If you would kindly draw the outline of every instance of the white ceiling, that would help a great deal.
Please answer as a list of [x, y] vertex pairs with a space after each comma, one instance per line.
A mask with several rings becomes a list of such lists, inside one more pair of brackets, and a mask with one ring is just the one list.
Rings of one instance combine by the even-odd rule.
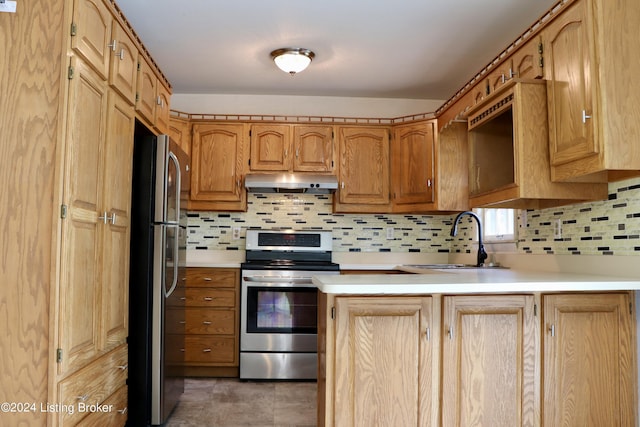
[[[118, 4], [155, 60], [172, 84], [174, 93], [329, 96], [419, 99], [447, 99], [551, 7], [558, 0], [319, 0], [116, 0]], [[308, 69], [292, 77], [278, 69], [269, 56], [270, 51], [282, 47], [305, 47], [317, 54]]]

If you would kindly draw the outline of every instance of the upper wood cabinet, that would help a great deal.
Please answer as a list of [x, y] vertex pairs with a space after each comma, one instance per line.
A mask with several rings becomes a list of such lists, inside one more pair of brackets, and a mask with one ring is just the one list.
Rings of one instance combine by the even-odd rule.
[[549, 149], [551, 154], [552, 176], [554, 180], [605, 182], [637, 174], [640, 169], [640, 145], [634, 142], [632, 136], [640, 134], [640, 126], [637, 96], [640, 92], [640, 61], [634, 60], [640, 46], [636, 35], [640, 21], [640, 2], [626, 2], [623, 7], [615, 3], [604, 0], [580, 0], [574, 2], [543, 30], [545, 66], [545, 77], [548, 81], [549, 133]]
[[631, 427], [636, 426], [637, 408], [637, 378], [632, 367], [637, 363], [634, 356], [633, 322], [629, 294], [575, 294], [571, 295], [548, 295], [544, 297], [544, 351], [542, 371], [544, 375], [543, 406], [543, 426], [600, 426], [611, 425]]
[[469, 210], [468, 151], [468, 134], [466, 122], [458, 121], [450, 123], [438, 132], [436, 142], [436, 167], [434, 211], [464, 211]]
[[291, 168], [291, 137], [290, 126], [285, 124], [252, 124], [250, 132], [250, 169], [253, 171], [289, 171]]
[[458, 296], [444, 297], [442, 360], [442, 426], [496, 425], [513, 426], [528, 426], [539, 425], [537, 410], [536, 391], [540, 384], [535, 367], [540, 350], [540, 341], [534, 315], [534, 295], [517, 295], [511, 296], [497, 295], [493, 296]]
[[469, 189], [470, 207], [507, 207], [521, 209], [537, 209], [586, 200], [603, 200], [607, 198], [608, 190], [606, 184], [571, 183], [555, 183], [551, 181], [548, 147], [548, 133], [545, 95], [546, 89], [543, 81], [513, 79], [468, 112], [469, 128]]
[[389, 151], [389, 129], [385, 127], [375, 127], [369, 126], [357, 127], [338, 127], [338, 175], [339, 187], [334, 197], [334, 212], [389, 212], [391, 207], [389, 189], [390, 182]]
[[107, 79], [109, 74], [110, 61], [112, 54], [110, 45], [112, 41], [111, 36], [113, 17], [110, 11], [102, 0], [74, 0], [73, 11], [73, 19], [71, 31], [71, 46], [74, 52], [78, 53], [85, 61], [90, 64], [102, 79]]
[[249, 149], [248, 144], [248, 132], [244, 124], [196, 123], [193, 127], [193, 135], [191, 155], [192, 170], [191, 179], [191, 196], [188, 208], [196, 210], [220, 210], [241, 211], [246, 210], [246, 192], [243, 183]]
[[428, 209], [434, 200], [435, 176], [434, 170], [435, 148], [435, 121], [428, 121], [399, 126], [393, 129], [393, 138], [391, 142], [391, 181], [393, 205], [393, 210], [399, 212], [408, 212]]
[[294, 151], [293, 166], [293, 171], [306, 172], [329, 172], [333, 171], [334, 165], [333, 130], [333, 126], [311, 125], [292, 125], [293, 129], [293, 147]]
[[250, 166], [251, 171], [305, 172], [331, 172], [333, 168], [333, 126], [284, 124], [251, 124], [251, 143]]
[[191, 125], [189, 121], [183, 118], [171, 117], [169, 121], [168, 133], [172, 140], [174, 140], [182, 149], [186, 154], [191, 155]]
[[109, 83], [115, 90], [119, 92], [126, 101], [132, 105], [135, 103], [137, 70], [138, 62], [138, 50], [129, 36], [115, 19], [112, 25], [112, 39], [110, 44], [112, 57], [110, 63]]
[[156, 128], [161, 133], [167, 133], [169, 130], [169, 107], [170, 91], [156, 75], [149, 63], [141, 56], [138, 63], [137, 91], [136, 100], [136, 110], [151, 126]]
[[544, 76], [543, 72], [544, 60], [544, 47], [540, 36], [536, 36], [519, 48], [512, 54], [510, 62], [511, 62], [510, 75], [512, 78], [531, 79], [543, 78]]

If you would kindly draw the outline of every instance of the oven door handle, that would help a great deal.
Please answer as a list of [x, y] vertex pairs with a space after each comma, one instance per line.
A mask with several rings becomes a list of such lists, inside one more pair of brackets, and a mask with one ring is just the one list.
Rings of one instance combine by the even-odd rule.
[[267, 283], [277, 283], [300, 284], [312, 284], [312, 276], [304, 277], [299, 277], [291, 278], [293, 277], [275, 276], [243, 276], [243, 280], [246, 282]]

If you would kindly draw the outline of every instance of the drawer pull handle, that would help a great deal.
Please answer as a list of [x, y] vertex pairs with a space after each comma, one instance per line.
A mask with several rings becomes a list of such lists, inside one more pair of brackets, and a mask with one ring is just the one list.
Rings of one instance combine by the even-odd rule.
[[211, 277], [206, 277], [202, 280], [209, 282], [213, 280], [212, 279]]
[[181, 321], [178, 323], [182, 324], [186, 324], [186, 321]]
[[202, 350], [204, 354], [205, 353], [208, 353], [212, 351], [210, 348], [207, 348]]
[[211, 301], [214, 299], [211, 297], [204, 297], [203, 299], [206, 301]]
[[121, 370], [125, 371], [124, 370], [128, 369], [128, 364], [123, 364], [125, 365], [121, 365], [117, 366], [117, 369]]
[[181, 301], [185, 301], [186, 299], [186, 297], [181, 297], [180, 299]]
[[210, 325], [213, 323], [210, 321], [203, 321], [202, 323], [205, 325]]
[[83, 402], [87, 400], [89, 396], [90, 395], [87, 394], [79, 396], [75, 397], [80, 401]]
[[185, 352], [185, 349], [183, 348], [180, 349], [181, 352]]
[[129, 408], [126, 407], [124, 408], [117, 411], [117, 412], [123, 415], [125, 415], [127, 413], [127, 409]]

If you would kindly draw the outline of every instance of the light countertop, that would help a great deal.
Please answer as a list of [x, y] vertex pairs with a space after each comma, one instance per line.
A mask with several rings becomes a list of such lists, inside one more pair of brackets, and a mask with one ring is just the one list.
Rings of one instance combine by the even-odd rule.
[[567, 291], [601, 291], [640, 290], [640, 278], [629, 278], [568, 273], [558, 273], [523, 271], [507, 269], [461, 269], [459, 270], [430, 270], [428, 274], [408, 274], [390, 275], [380, 274], [358, 275], [319, 275], [312, 279], [320, 291], [331, 294], [381, 294], [427, 294], [442, 293], [446, 294], [548, 292]]

